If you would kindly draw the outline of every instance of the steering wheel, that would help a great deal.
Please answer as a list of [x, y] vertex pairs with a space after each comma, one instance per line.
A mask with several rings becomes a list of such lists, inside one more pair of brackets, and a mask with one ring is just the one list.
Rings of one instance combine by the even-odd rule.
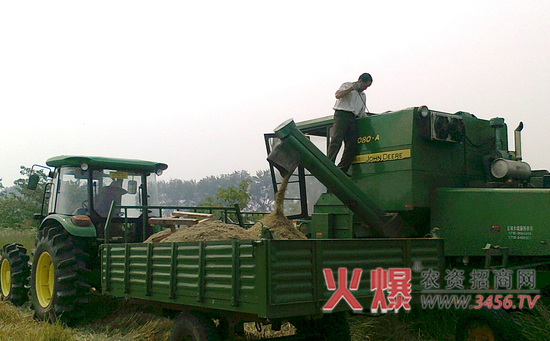
[[72, 214], [75, 215], [88, 215], [89, 210], [88, 205], [88, 200], [84, 200], [81, 205], [81, 207], [76, 209]]

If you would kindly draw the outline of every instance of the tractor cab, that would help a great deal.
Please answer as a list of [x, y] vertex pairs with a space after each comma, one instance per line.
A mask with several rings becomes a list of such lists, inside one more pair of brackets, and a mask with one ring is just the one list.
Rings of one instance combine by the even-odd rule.
[[[136, 222], [145, 220], [150, 212], [141, 208], [145, 206], [153, 206], [158, 205], [158, 193], [156, 185], [156, 177], [161, 174], [167, 168], [167, 164], [136, 160], [99, 157], [65, 156], [59, 156], [48, 159], [46, 163], [49, 167], [55, 167], [54, 171], [49, 174], [53, 179], [46, 188], [49, 198], [46, 214], [41, 213], [39, 218], [70, 216], [72, 220], [86, 219], [85, 215], [97, 230], [97, 235], [100, 236], [109, 214], [115, 221], [119, 218]], [[122, 212], [118, 206], [129, 206], [134, 208], [126, 208]], [[110, 212], [113, 201], [116, 207]]]
[[[69, 215], [84, 215], [93, 216], [98, 219], [107, 218], [112, 200], [118, 205], [135, 206], [141, 206], [143, 201], [140, 195], [143, 190], [142, 181], [143, 175], [137, 172], [130, 172], [111, 169], [88, 169], [84, 170], [80, 167], [70, 166], [62, 166], [53, 173], [52, 196], [48, 206], [48, 212]], [[128, 212], [129, 217], [136, 217], [140, 215], [140, 211], [135, 209]], [[155, 201], [155, 195], [147, 201]], [[117, 211], [117, 215], [122, 214]]]

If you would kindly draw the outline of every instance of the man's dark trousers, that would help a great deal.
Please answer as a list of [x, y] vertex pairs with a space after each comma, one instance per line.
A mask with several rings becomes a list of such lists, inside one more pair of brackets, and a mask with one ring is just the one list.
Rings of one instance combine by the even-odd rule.
[[340, 110], [336, 110], [334, 116], [334, 123], [333, 123], [331, 140], [327, 155], [332, 162], [335, 162], [338, 152], [340, 149], [342, 142], [344, 142], [344, 151], [340, 162], [338, 166], [342, 171], [347, 172], [355, 158], [357, 150], [357, 132], [356, 119], [355, 115], [351, 112]]

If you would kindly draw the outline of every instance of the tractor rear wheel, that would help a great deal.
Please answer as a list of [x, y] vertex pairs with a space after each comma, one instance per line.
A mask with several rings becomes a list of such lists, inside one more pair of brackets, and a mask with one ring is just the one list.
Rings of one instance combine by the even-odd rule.
[[221, 341], [220, 335], [212, 319], [205, 315], [200, 313], [191, 313], [185, 312], [180, 314], [175, 318], [170, 341]]
[[0, 254], [0, 298], [11, 302], [17, 306], [24, 304], [28, 299], [28, 291], [27, 287], [30, 273], [30, 268], [28, 262], [30, 257], [26, 254], [27, 250], [23, 245], [17, 243], [5, 244]]
[[84, 282], [83, 278], [88, 271], [85, 265], [85, 260], [87, 256], [83, 251], [76, 237], [71, 236], [63, 227], [56, 225], [47, 227], [39, 233], [31, 273], [31, 302], [35, 312], [35, 319], [53, 321], [60, 319], [65, 322], [71, 322], [79, 319], [83, 309], [82, 305], [87, 303], [87, 296], [90, 286]]

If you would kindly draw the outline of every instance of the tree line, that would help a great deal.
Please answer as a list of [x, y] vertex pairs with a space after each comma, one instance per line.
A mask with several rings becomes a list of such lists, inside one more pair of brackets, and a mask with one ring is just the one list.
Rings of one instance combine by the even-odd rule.
[[[174, 179], [157, 181], [160, 205], [171, 206], [232, 206], [237, 203], [243, 212], [272, 212], [274, 205], [274, 193], [269, 170], [257, 171], [254, 176], [243, 170], [217, 176], [211, 176], [198, 180], [188, 180]], [[41, 212], [42, 197], [44, 193], [44, 187], [48, 180], [46, 174], [42, 171], [37, 171], [40, 177], [37, 190], [31, 190], [27, 189], [28, 176], [30, 172], [30, 168], [22, 166], [20, 172], [22, 177], [14, 182], [13, 186], [5, 187], [0, 178], [0, 227], [19, 228], [37, 227], [39, 222], [33, 219], [33, 214]]]
[[158, 181], [159, 200], [161, 205], [172, 206], [232, 206], [238, 203], [242, 211], [253, 212], [268, 212], [272, 210], [274, 206], [274, 192], [271, 177], [269, 170], [257, 171], [256, 175], [252, 176], [245, 170], [217, 176], [209, 176], [198, 181], [194, 180], [189, 180], [171, 179], [167, 181]]

